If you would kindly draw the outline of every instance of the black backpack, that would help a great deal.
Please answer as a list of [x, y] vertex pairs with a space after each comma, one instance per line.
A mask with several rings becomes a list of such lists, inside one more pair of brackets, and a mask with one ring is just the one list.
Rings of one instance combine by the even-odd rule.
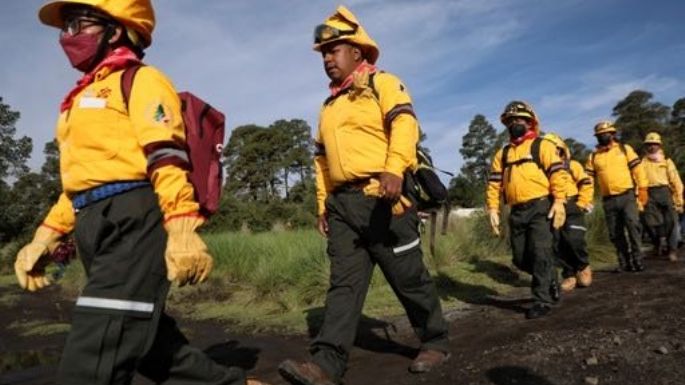
[[415, 171], [405, 171], [404, 180], [403, 192], [410, 196], [416, 204], [417, 210], [422, 211], [434, 209], [440, 207], [447, 201], [448, 195], [447, 189], [438, 176], [437, 170], [453, 177], [453, 174], [436, 168], [433, 164], [432, 159], [425, 151], [417, 146], [417, 167]]

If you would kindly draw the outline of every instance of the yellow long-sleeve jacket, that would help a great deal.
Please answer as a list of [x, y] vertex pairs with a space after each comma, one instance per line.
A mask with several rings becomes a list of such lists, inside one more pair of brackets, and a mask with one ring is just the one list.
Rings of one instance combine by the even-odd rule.
[[531, 149], [534, 139], [529, 139], [518, 145], [508, 144], [509, 148], [507, 153], [506, 168], [502, 163], [503, 148], [498, 150], [493, 159], [486, 192], [486, 203], [488, 210], [499, 210], [501, 194], [503, 191], [506, 203], [513, 206], [535, 199], [551, 195], [556, 199], [565, 200], [567, 195], [567, 191], [572, 182], [568, 173], [558, 155], [556, 146], [550, 141], [541, 139], [539, 154], [541, 165], [532, 160]]
[[636, 187], [641, 188], [646, 188], [648, 184], [642, 163], [640, 159], [630, 145], [613, 142], [605, 149], [598, 149], [593, 152], [588, 159], [585, 168], [587, 173], [592, 177], [597, 177], [600, 188], [601, 195], [605, 197], [624, 193], [628, 190]]
[[419, 136], [418, 124], [412, 106], [411, 98], [406, 88], [396, 76], [383, 72], [378, 72], [373, 75], [373, 88], [367, 80], [364, 84], [356, 84], [332, 97], [328, 98], [321, 108], [318, 132], [315, 138], [315, 161], [318, 215], [325, 213], [325, 198], [337, 187], [345, 183], [374, 177], [383, 172], [387, 172], [402, 177], [405, 171], [416, 166], [416, 147]]
[[586, 208], [592, 205], [593, 200], [594, 188], [593, 180], [585, 171], [583, 166], [578, 161], [571, 159], [568, 163], [568, 170], [575, 184], [568, 184], [567, 197], [578, 196], [577, 205], [582, 208]]
[[98, 72], [94, 82], [77, 94], [70, 109], [60, 114], [56, 134], [60, 152], [60, 169], [63, 192], [44, 220], [44, 224], [66, 234], [73, 229], [75, 220], [71, 198], [79, 192], [111, 182], [138, 180], [150, 180], [159, 198], [160, 206], [166, 218], [173, 216], [197, 212], [200, 207], [195, 200], [193, 188], [188, 179], [184, 164], [188, 156], [183, 153], [185, 134], [181, 113], [180, 101], [172, 84], [160, 71], [150, 66], [143, 66], [137, 72], [127, 107], [123, 99], [121, 88], [121, 71], [110, 72], [106, 67]]
[[645, 172], [648, 182], [648, 187], [669, 186], [672, 194], [674, 204], [678, 207], [683, 207], [683, 185], [676, 166], [670, 158], [665, 158], [662, 152], [656, 161], [647, 156], [643, 157], [642, 162], [644, 166]]

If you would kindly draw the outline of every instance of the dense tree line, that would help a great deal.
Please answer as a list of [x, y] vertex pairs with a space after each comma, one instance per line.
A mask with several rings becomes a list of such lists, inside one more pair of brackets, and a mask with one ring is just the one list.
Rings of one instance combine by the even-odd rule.
[[[252, 124], [237, 127], [232, 131], [225, 148], [225, 192], [220, 210], [208, 225], [211, 230], [237, 230], [248, 228], [254, 231], [270, 230], [277, 223], [286, 228], [309, 226], [315, 222], [315, 205], [311, 129], [304, 120], [277, 120], [267, 127]], [[33, 146], [31, 137], [17, 137], [15, 126], [21, 115], [0, 99], [0, 242], [4, 243], [21, 236], [28, 236], [58, 197], [60, 190], [58, 149], [54, 141], [44, 146], [45, 161], [39, 171], [31, 171], [27, 165]], [[650, 131], [656, 131], [664, 136], [666, 153], [675, 161], [681, 172], [685, 171], [685, 98], [680, 98], [670, 107], [654, 100], [652, 93], [636, 89], [617, 103], [611, 112], [623, 141], [641, 151], [643, 137]], [[483, 203], [485, 186], [492, 156], [508, 139], [505, 129], [497, 131], [483, 115], [477, 113], [471, 121], [459, 152], [464, 162], [459, 174], [450, 181], [450, 198], [453, 205], [465, 207], [480, 207]], [[588, 147], [572, 138], [566, 138], [574, 158], [584, 161], [590, 152]], [[584, 131], [593, 127], [582, 127]]]
[[[618, 130], [621, 141], [631, 145], [641, 154], [643, 150], [643, 139], [648, 132], [655, 131], [663, 136], [666, 155], [674, 160], [682, 176], [685, 176], [685, 98], [680, 98], [670, 107], [659, 102], [653, 101], [653, 94], [642, 90], [635, 90], [616, 104], [612, 111], [612, 117]], [[479, 207], [483, 205], [486, 180], [493, 155], [508, 139], [507, 131], [503, 129], [498, 133], [482, 114], [477, 114], [470, 123], [468, 131], [462, 138], [462, 145], [459, 151], [463, 158], [464, 162], [459, 174], [450, 181], [449, 191], [451, 205], [463, 207]], [[586, 145], [572, 138], [564, 138], [574, 158], [584, 163], [591, 151]], [[594, 127], [579, 127], [578, 130], [592, 130]], [[593, 148], [595, 143], [590, 144]]]

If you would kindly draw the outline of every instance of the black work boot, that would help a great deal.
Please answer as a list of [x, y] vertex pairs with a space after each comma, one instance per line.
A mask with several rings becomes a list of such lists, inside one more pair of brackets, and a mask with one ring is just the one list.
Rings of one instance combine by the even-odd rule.
[[526, 313], [526, 318], [529, 319], [534, 319], [542, 317], [548, 314], [552, 309], [550, 305], [542, 303], [535, 303]]
[[632, 254], [631, 257], [631, 271], [636, 272], [640, 272], [645, 270], [645, 267], [643, 262], [643, 258], [642, 254]]
[[630, 264], [628, 255], [625, 253], [619, 253], [618, 256], [618, 265], [616, 269], [615, 268], [614, 273], [618, 273], [632, 271], [631, 265]]
[[554, 302], [558, 302], [560, 300], [561, 296], [561, 292], [559, 282], [557, 277], [556, 276], [556, 272], [555, 275], [550, 284], [549, 293], [551, 298]]

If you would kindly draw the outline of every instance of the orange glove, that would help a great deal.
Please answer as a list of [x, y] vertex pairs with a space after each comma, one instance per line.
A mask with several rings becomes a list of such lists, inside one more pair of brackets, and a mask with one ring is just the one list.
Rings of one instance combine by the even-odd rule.
[[22, 288], [32, 292], [43, 288], [51, 284], [49, 279], [45, 274], [45, 266], [50, 263], [49, 254], [55, 250], [59, 244], [62, 234], [45, 226], [39, 226], [35, 233], [33, 240], [25, 246], [18, 252], [14, 266], [17, 279], [19, 284]]
[[649, 198], [648, 189], [644, 187], [638, 189], [638, 201], [640, 205], [641, 205], [643, 209], [645, 208], [648, 202]]
[[165, 259], [167, 270], [167, 277], [169, 281], [177, 282], [180, 287], [186, 284], [195, 284], [206, 280], [213, 267], [213, 259], [209, 254], [205, 244], [195, 230], [204, 223], [204, 219], [200, 216], [179, 216], [171, 219], [165, 223], [165, 227], [168, 233], [168, 238]]

